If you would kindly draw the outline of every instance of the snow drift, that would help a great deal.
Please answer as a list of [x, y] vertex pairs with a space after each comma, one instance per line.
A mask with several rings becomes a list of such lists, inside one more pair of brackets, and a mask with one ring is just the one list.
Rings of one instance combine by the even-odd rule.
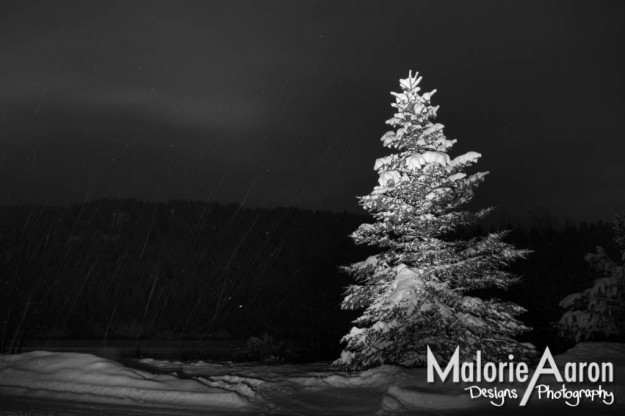
[[[464, 413], [538, 415], [558, 413], [590, 414], [603, 413], [621, 414], [625, 409], [625, 344], [607, 343], [583, 343], [555, 358], [556, 363], [602, 361], [614, 364], [614, 382], [603, 386], [614, 393], [615, 401], [611, 407], [597, 402], [585, 402], [578, 408], [570, 408], [562, 401], [531, 399], [526, 407], [518, 407], [519, 399], [507, 401], [504, 408], [493, 407], [486, 397], [471, 399], [464, 383], [427, 383], [427, 370], [423, 368], [410, 369], [386, 365], [363, 371], [351, 373], [332, 367], [328, 363], [305, 364], [279, 364], [180, 362], [145, 359], [130, 363], [134, 368], [88, 354], [39, 352], [0, 356], [0, 403], [3, 395], [21, 396], [90, 402], [121, 403], [144, 407], [198, 409], [204, 412], [228, 412], [256, 414], [323, 415], [390, 415], [397, 414], [442, 415]], [[562, 387], [549, 376], [540, 380], [556, 388]], [[569, 386], [575, 389], [584, 388], [584, 383]], [[513, 385], [521, 391], [523, 385]]]
[[118, 363], [88, 354], [70, 353], [57, 353], [37, 351], [16, 355], [0, 355], [0, 392], [18, 395], [100, 402], [134, 402], [145, 405], [161, 405], [228, 408], [243, 408], [249, 405], [247, 398], [234, 392], [208, 386], [196, 380], [185, 380], [171, 375], [157, 374], [131, 369]]

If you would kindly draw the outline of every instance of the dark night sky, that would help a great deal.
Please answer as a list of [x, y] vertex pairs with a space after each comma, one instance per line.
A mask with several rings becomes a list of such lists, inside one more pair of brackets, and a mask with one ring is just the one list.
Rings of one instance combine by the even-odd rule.
[[292, 205], [309, 208], [339, 210], [356, 208], [355, 196], [368, 193], [376, 183], [373, 160], [388, 153], [378, 139], [389, 128], [383, 122], [392, 115], [390, 90], [398, 90], [398, 79], [413, 69], [424, 75], [423, 88], [439, 90], [433, 101], [441, 106], [438, 121], [446, 125], [447, 137], [459, 139], [452, 155], [473, 149], [484, 154], [479, 169], [492, 171], [475, 198], [478, 205], [498, 205], [500, 210], [515, 215], [542, 208], [572, 219], [608, 219], [625, 209], [625, 99], [623, 77], [625, 70], [625, 2], [617, 1], [197, 1], [15, 1], [0, 2], [0, 204], [35, 203], [63, 204], [101, 197], [130, 197], [154, 200], [198, 199], [266, 206]]

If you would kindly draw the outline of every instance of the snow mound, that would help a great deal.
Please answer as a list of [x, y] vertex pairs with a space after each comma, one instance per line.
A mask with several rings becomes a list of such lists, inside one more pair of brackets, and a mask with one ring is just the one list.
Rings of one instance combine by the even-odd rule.
[[405, 412], [409, 410], [426, 409], [437, 409], [441, 410], [460, 409], [465, 409], [477, 406], [478, 402], [472, 401], [468, 395], [464, 392], [457, 392], [457, 394], [442, 393], [431, 390], [392, 385], [389, 388], [382, 402], [382, 409], [386, 412]]
[[17, 355], [0, 355], [0, 392], [30, 396], [102, 402], [131, 402], [147, 405], [164, 405], [239, 409], [246, 407], [250, 404], [244, 394], [240, 394], [231, 390], [207, 385], [198, 380], [189, 379], [183, 380], [171, 375], [157, 375], [142, 371], [128, 368], [118, 363], [88, 354], [35, 351]]
[[392, 180], [394, 184], [398, 184], [402, 179], [402, 178], [401, 174], [397, 171], [395, 170], [391, 170], [393, 171], [386, 171], [381, 173], [379, 177], [378, 181], [381, 187], [385, 187]]
[[402, 370], [398, 367], [389, 365], [382, 366], [356, 373], [346, 373], [336, 372], [323, 375], [293, 378], [292, 381], [302, 386], [309, 388], [360, 388], [385, 389], [394, 382]]
[[392, 304], [397, 304], [403, 301], [417, 303], [414, 294], [424, 290], [425, 283], [422, 277], [415, 271], [402, 263], [397, 266], [397, 274], [390, 288], [390, 292], [388, 298]]
[[[478, 414], [502, 414], [486, 398], [472, 399], [465, 389], [469, 384], [444, 382], [427, 383], [427, 368], [409, 369], [391, 365], [384, 365], [360, 372], [347, 372], [326, 363], [302, 364], [284, 364], [181, 362], [144, 359], [136, 364], [149, 371], [135, 370], [114, 362], [87, 354], [33, 352], [16, 355], [0, 355], [0, 397], [6, 394], [39, 398], [122, 404], [145, 407], [201, 409], [203, 414], [221, 414], [228, 413], [310, 415], [389, 415], [408, 414], [431, 415]], [[588, 403], [577, 409], [588, 414], [624, 414], [625, 384], [625, 344], [609, 343], [581, 343], [565, 353], [554, 357], [558, 366], [570, 362], [612, 362], [614, 366], [614, 382], [602, 386], [614, 394], [615, 402], [610, 407], [599, 403]], [[552, 402], [532, 397], [527, 407], [518, 407], [519, 399], [506, 403], [505, 414], [551, 415], [561, 411], [568, 414], [572, 409], [562, 402]], [[406, 266], [397, 271], [407, 280], [415, 279], [415, 273]], [[547, 375], [540, 381], [550, 385], [554, 390], [562, 386]], [[496, 384], [497, 387], [516, 387], [521, 395], [526, 384]], [[571, 389], [583, 388], [586, 383], [573, 383]], [[475, 302], [467, 297], [465, 303]], [[483, 383], [481, 387], [493, 387]]]
[[[560, 367], [569, 362], [579, 363], [590, 362], [609, 362], [613, 364], [614, 370], [614, 382], [604, 386], [614, 393], [614, 402], [611, 406], [602, 408], [602, 411], [606, 413], [611, 412], [621, 414], [625, 414], [625, 344], [621, 343], [607, 342], [581, 342], [562, 354], [554, 357], [556, 364]], [[595, 384], [586, 381], [575, 384], [579, 388], [596, 388]]]
[[[607, 342], [582, 342], [577, 344], [572, 348], [560, 355], [553, 357], [557, 364], [568, 362], [613, 362], [616, 371], [619, 366], [625, 377], [625, 344], [621, 343]], [[614, 377], [625, 382], [625, 378]]]

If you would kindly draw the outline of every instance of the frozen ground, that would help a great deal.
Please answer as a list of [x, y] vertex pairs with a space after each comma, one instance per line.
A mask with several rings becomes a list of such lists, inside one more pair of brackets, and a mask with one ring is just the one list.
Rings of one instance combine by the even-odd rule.
[[[269, 365], [198, 362], [175, 362], [146, 359], [120, 363], [88, 354], [69, 353], [33, 352], [16, 355], [0, 355], [0, 415], [59, 415], [64, 414], [103, 415], [185, 415], [198, 414], [221, 415], [243, 413], [253, 415], [376, 415], [399, 414], [439, 415], [464, 414], [572, 414], [622, 414], [625, 409], [625, 344], [585, 343], [556, 358], [556, 362], [613, 362], [615, 371], [615, 381], [602, 387], [615, 393], [615, 403], [611, 405], [586, 402], [576, 408], [567, 407], [563, 401], [531, 400], [527, 407], [518, 407], [518, 400], [511, 400], [503, 407], [494, 407], [484, 398], [471, 399], [463, 384], [441, 383], [427, 384], [425, 369], [404, 369], [393, 366], [383, 366], [371, 370], [349, 374], [330, 367], [326, 364], [290, 365], [283, 364]], [[560, 387], [549, 377], [540, 381]], [[593, 386], [569, 385], [571, 389]]]

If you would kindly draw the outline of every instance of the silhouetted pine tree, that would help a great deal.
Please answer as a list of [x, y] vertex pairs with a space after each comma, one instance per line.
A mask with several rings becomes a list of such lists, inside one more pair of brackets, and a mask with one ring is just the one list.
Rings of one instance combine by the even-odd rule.
[[560, 306], [567, 310], [557, 324], [560, 335], [564, 337], [573, 339], [577, 342], [588, 340], [622, 340], [625, 336], [625, 327], [623, 323], [625, 319], [625, 217], [617, 217], [613, 226], [614, 240], [620, 252], [620, 259], [616, 260], [611, 259], [602, 247], [598, 246], [595, 252], [586, 255], [585, 260], [590, 263], [592, 267], [604, 276], [595, 280], [593, 286], [580, 293], [575, 293], [567, 296], [560, 302]]

